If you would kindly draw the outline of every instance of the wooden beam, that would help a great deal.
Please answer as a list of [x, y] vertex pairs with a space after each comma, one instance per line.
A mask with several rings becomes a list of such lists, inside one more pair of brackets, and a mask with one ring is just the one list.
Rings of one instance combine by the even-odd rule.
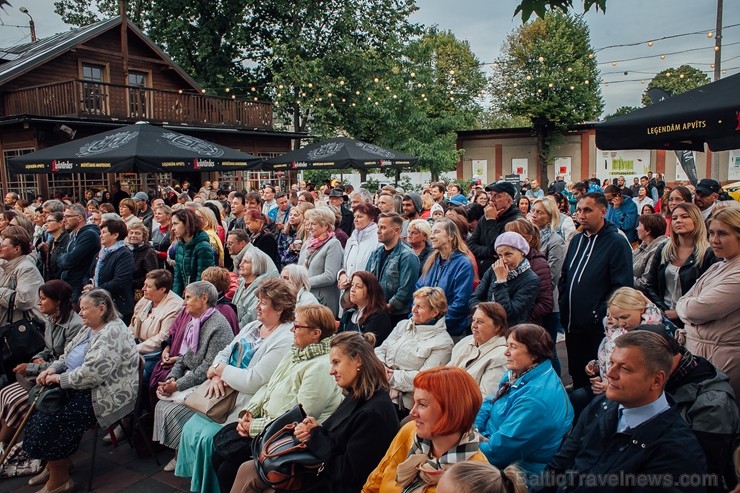
[[[121, 58], [122, 54], [113, 50], [110, 50], [92, 47], [81, 44], [75, 48], [88, 51]], [[171, 64], [164, 60], [155, 58], [145, 57], [134, 55], [128, 55], [129, 60], [134, 60], [138, 61], [155, 63], [169, 67], [171, 67]]]

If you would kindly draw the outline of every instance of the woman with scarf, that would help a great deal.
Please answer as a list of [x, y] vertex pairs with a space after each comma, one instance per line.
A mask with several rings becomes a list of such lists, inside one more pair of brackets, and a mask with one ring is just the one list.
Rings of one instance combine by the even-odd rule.
[[244, 218], [250, 238], [250, 243], [255, 247], [263, 252], [272, 260], [276, 267], [280, 265], [280, 258], [278, 254], [277, 243], [275, 237], [267, 227], [269, 221], [265, 215], [256, 210], [249, 210], [245, 213]]
[[175, 246], [173, 291], [182, 297], [185, 285], [200, 280], [203, 270], [216, 264], [216, 259], [210, 244], [208, 234], [202, 230], [202, 220], [188, 209], [181, 209], [174, 213], [171, 219], [173, 235], [177, 241]]
[[495, 249], [499, 258], [486, 272], [470, 301], [470, 309], [475, 308], [480, 302], [493, 301], [503, 306], [510, 324], [514, 325], [528, 321], [540, 288], [540, 278], [531, 270], [529, 261], [526, 257], [530, 250], [527, 242], [519, 233], [511, 232], [504, 232], [498, 236], [495, 242]]
[[538, 474], [543, 470], [558, 450], [573, 421], [574, 414], [565, 389], [550, 362], [552, 355], [552, 339], [542, 327], [532, 324], [521, 324], [511, 328], [505, 353], [508, 371], [504, 376], [496, 393], [485, 399], [475, 420], [475, 427], [487, 440], [481, 443], [480, 449], [492, 464], [500, 469], [516, 463], [526, 474]]
[[339, 290], [337, 284], [337, 276], [342, 263], [343, 254], [340, 242], [336, 239], [333, 231], [335, 220], [334, 214], [327, 207], [320, 207], [305, 211], [306, 225], [310, 235], [308, 241], [304, 242], [297, 262], [308, 269], [311, 292], [321, 304], [328, 307], [336, 318], [339, 310]]
[[246, 249], [239, 266], [239, 284], [232, 301], [236, 308], [238, 317], [239, 327], [243, 327], [257, 319], [257, 311], [258, 299], [256, 293], [261, 284], [267, 279], [280, 276], [271, 258], [260, 249], [251, 245]]
[[349, 289], [352, 277], [355, 272], [365, 270], [370, 257], [379, 245], [377, 233], [377, 221], [380, 211], [370, 203], [362, 203], [354, 207], [354, 229], [345, 246], [342, 268], [339, 272], [337, 278], [337, 286], [343, 292], [341, 300], [342, 309], [350, 308], [351, 304], [349, 300]]
[[[235, 406], [226, 417], [226, 424], [237, 422], [240, 412], [249, 402], [255, 393], [267, 383], [285, 354], [289, 352], [293, 339], [291, 331], [295, 311], [294, 291], [286, 282], [278, 278], [266, 280], [259, 289], [258, 319], [244, 327], [236, 337], [217, 355], [207, 373], [210, 395], [223, 395], [225, 387], [229, 387], [239, 392]], [[192, 417], [184, 425], [178, 450], [175, 472], [176, 476], [191, 477], [191, 490], [206, 493], [219, 490], [218, 482], [211, 461], [214, 437], [224, 426], [199, 414], [191, 413]]]
[[159, 268], [167, 268], [171, 270], [166, 262], [167, 258], [167, 252], [171, 243], [171, 225], [172, 209], [166, 205], [159, 205], [154, 210], [154, 220], [160, 226], [153, 230], [151, 237], [151, 243], [157, 253]]
[[[185, 309], [192, 318], [187, 325], [183, 335], [181, 353], [165, 381], [158, 384], [157, 393], [160, 400], [156, 405], [154, 412], [154, 425], [153, 440], [171, 449], [177, 449], [184, 424], [192, 415], [193, 411], [183, 403], [187, 394], [207, 379], [208, 369], [218, 354], [233, 338], [233, 333], [227, 321], [216, 308], [217, 295], [216, 288], [206, 281], [198, 281], [187, 286], [185, 290], [184, 303]], [[171, 462], [166, 466], [166, 470], [173, 470], [175, 464]]]
[[[321, 426], [314, 417], [308, 417], [295, 428], [295, 436], [305, 444], [312, 453], [324, 460], [325, 468], [310, 485], [312, 490], [333, 493], [354, 493], [360, 490], [367, 476], [378, 463], [398, 430], [398, 421], [388, 394], [388, 384], [383, 366], [373, 353], [374, 335], [350, 332], [336, 335], [332, 340], [330, 353], [331, 373], [345, 396], [338, 408]], [[240, 468], [231, 493], [257, 493], [269, 489], [258, 477], [254, 461], [247, 461]]]
[[374, 351], [385, 367], [391, 389], [390, 395], [397, 407], [399, 416], [404, 418], [413, 404], [413, 381], [417, 374], [422, 370], [449, 363], [454, 342], [446, 330], [445, 316], [447, 309], [447, 303], [443, 291], [439, 288], [424, 287], [417, 290], [414, 294], [411, 319], [399, 322], [385, 341]]
[[216, 445], [213, 450], [212, 461], [222, 493], [230, 491], [240, 465], [252, 458], [251, 439], [257, 436], [269, 422], [300, 403], [308, 416], [313, 416], [322, 423], [336, 410], [342, 399], [341, 392], [331, 377], [329, 355], [331, 338], [336, 329], [333, 313], [326, 307], [319, 305], [308, 305], [296, 308], [293, 329], [293, 347], [283, 358], [267, 383], [256, 392], [242, 413], [238, 422], [224, 427], [217, 436], [216, 442], [224, 443], [219, 438], [229, 437], [229, 449], [225, 450]]
[[100, 237], [101, 247], [92, 278], [92, 283], [85, 286], [82, 292], [86, 292], [96, 287], [104, 289], [109, 292], [120, 314], [121, 320], [127, 325], [130, 321], [134, 307], [134, 300], [132, 287], [134, 268], [134, 261], [132, 251], [125, 246], [124, 240], [128, 233], [126, 223], [121, 220], [108, 220], [102, 222]]
[[362, 493], [435, 493], [437, 484], [446, 470], [456, 463], [470, 460], [482, 462], [487, 462], [480, 449], [482, 436], [472, 427], [482, 400], [479, 388], [473, 379], [465, 370], [455, 367], [434, 367], [418, 373], [413, 381], [414, 390], [413, 405], [410, 415], [412, 420], [401, 428], [378, 465], [368, 478], [362, 489]]
[[143, 297], [143, 291], [144, 281], [148, 273], [158, 269], [158, 262], [157, 253], [148, 240], [149, 236], [147, 227], [142, 223], [136, 223], [128, 228], [127, 243], [132, 252], [134, 261], [133, 281], [132, 286], [134, 301], [137, 302]]

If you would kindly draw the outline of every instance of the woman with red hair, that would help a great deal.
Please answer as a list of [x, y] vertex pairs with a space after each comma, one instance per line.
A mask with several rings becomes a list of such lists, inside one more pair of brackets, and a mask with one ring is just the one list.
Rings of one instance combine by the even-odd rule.
[[419, 372], [414, 379], [414, 405], [410, 413], [412, 420], [401, 428], [380, 463], [370, 475], [362, 489], [363, 493], [399, 493], [403, 491], [423, 491], [427, 493], [434, 493], [439, 480], [447, 469], [456, 463], [468, 460], [486, 462], [485, 456], [479, 451], [481, 437], [472, 427], [482, 399], [478, 385], [466, 371], [460, 368], [440, 366]]

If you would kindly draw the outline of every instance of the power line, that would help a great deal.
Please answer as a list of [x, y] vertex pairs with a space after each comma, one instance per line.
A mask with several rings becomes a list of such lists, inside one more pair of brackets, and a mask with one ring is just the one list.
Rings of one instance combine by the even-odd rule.
[[[654, 58], [659, 56], [663, 57], [675, 55], [697, 51], [708, 50], [710, 49], [714, 51], [714, 47], [702, 47], [700, 48], [695, 48], [672, 52], [657, 54], [650, 55], [626, 59], [612, 60], [598, 63], [598, 65], [612, 64], [614, 63], [627, 62], [639, 60], [648, 59]], [[723, 44], [723, 48], [740, 44], [740, 42], [736, 42], [732, 43]]]
[[[603, 50], [615, 48], [637, 46], [648, 43], [681, 37], [702, 34], [706, 35], [709, 32], [714, 32], [713, 28], [708, 30], [699, 31], [687, 33], [683, 33], [656, 38], [652, 38], [644, 41], [620, 44], [606, 46], [594, 50], [594, 52], [598, 52]], [[726, 26], [723, 26], [723, 29], [727, 29], [735, 27], [740, 26], [740, 23]]]

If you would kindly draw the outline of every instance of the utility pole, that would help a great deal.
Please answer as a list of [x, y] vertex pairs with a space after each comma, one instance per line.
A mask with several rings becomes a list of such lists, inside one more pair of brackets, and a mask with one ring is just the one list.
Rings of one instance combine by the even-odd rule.
[[[722, 32], [723, 0], [717, 0], [717, 15], [715, 36], [714, 59], [714, 81], [720, 80], [721, 76], [721, 54]], [[712, 152], [711, 157], [711, 177], [719, 181], [721, 176], [720, 171], [720, 167], [719, 156], [717, 152]]]

